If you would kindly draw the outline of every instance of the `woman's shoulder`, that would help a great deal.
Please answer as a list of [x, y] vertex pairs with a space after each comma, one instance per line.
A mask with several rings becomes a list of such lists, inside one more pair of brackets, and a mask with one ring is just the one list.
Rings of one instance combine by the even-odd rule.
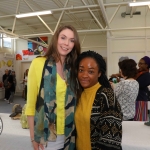
[[112, 95], [114, 92], [115, 91], [111, 88], [105, 87], [101, 87], [101, 93], [104, 93], [106, 95]]
[[44, 64], [44, 63], [46, 59], [46, 57], [42, 56], [40, 57], [34, 58], [32, 61], [32, 65], [36, 64], [37, 65], [41, 63]]
[[141, 79], [150, 78], [150, 73], [148, 72], [146, 72], [142, 74], [136, 79]]

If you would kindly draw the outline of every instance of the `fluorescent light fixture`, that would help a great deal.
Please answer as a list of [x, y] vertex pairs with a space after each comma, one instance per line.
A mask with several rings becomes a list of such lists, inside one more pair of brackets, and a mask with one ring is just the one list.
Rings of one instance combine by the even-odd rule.
[[29, 17], [32, 16], [43, 15], [47, 14], [51, 14], [53, 13], [49, 10], [50, 11], [44, 11], [38, 12], [34, 12], [21, 14], [16, 15], [17, 18]]
[[133, 2], [129, 3], [129, 6], [139, 6], [150, 5], [150, 1], [146, 1], [144, 2]]

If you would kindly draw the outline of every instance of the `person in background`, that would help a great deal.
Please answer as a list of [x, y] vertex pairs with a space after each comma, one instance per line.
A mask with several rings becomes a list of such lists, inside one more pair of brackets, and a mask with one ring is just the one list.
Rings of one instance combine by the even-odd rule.
[[139, 89], [139, 85], [137, 81], [134, 79], [137, 73], [136, 62], [132, 59], [126, 59], [119, 63], [120, 73], [124, 80], [121, 81], [114, 86], [114, 83], [111, 82], [112, 88], [114, 89], [116, 97], [121, 106], [121, 107], [123, 114], [123, 120], [128, 121], [133, 121], [135, 114], [135, 103], [138, 93]]
[[14, 95], [15, 91], [15, 86], [12, 74], [10, 77], [9, 75], [8, 82], [8, 89], [10, 93], [10, 95], [7, 102], [9, 104], [13, 104]]
[[46, 150], [75, 150], [75, 132], [74, 115], [76, 103], [76, 95], [75, 93], [77, 85], [76, 86], [75, 65], [75, 61], [81, 51], [79, 39], [76, 29], [70, 25], [64, 25], [59, 27], [55, 33], [52, 38], [48, 49], [44, 57], [39, 57], [34, 59], [31, 64], [29, 69], [28, 78], [28, 82], [27, 103], [25, 113], [27, 115], [30, 132], [30, 136], [31, 140], [34, 150], [43, 149], [46, 145]]
[[77, 94], [79, 98], [78, 101], [75, 114], [75, 121], [77, 134], [76, 139], [76, 149], [79, 150], [120, 150], [122, 149], [121, 145], [122, 137], [122, 114], [120, 105], [115, 98], [114, 93], [107, 78], [105, 74], [106, 70], [106, 64], [104, 60], [101, 55], [93, 51], [86, 51], [81, 54], [78, 58], [76, 64], [78, 80], [79, 80], [79, 88]]
[[4, 89], [5, 87], [5, 96], [4, 100], [7, 101], [9, 97], [8, 83], [8, 79], [9, 75], [8, 70], [7, 68], [5, 71], [5, 73], [2, 78]]
[[24, 94], [25, 96], [24, 97], [26, 102], [27, 98], [27, 85], [28, 77], [28, 73], [29, 69], [26, 69], [25, 73], [25, 77], [23, 81], [24, 83]]
[[136, 101], [136, 113], [134, 119], [136, 121], [147, 121], [148, 117], [148, 88], [146, 87], [150, 85], [150, 75], [149, 71], [150, 65], [150, 58], [147, 56], [145, 56], [139, 60], [138, 65], [139, 67], [138, 72], [135, 79], [136, 79], [139, 84], [139, 91]]
[[16, 87], [17, 83], [15, 71], [11, 71], [13, 72], [11, 73], [13, 78], [13, 81], [15, 88], [14, 94], [16, 90]]
[[[124, 80], [121, 75], [120, 71], [119, 69], [119, 73], [113, 74], [111, 75], [109, 80], [112, 81], [113, 77], [116, 81], [117, 79], [117, 83], [121, 81], [122, 80]], [[120, 63], [124, 60], [130, 59], [126, 56], [124, 57], [120, 57], [118, 64], [118, 67]]]

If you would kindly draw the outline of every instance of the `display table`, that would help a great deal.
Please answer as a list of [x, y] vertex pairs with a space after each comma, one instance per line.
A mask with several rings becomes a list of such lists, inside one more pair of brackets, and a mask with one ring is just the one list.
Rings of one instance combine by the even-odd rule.
[[123, 121], [123, 130], [122, 145], [122, 149], [125, 150], [150, 150], [150, 126], [148, 126], [144, 125], [144, 122], [134, 121]]
[[5, 89], [4, 88], [0, 88], [0, 100], [4, 99], [5, 95]]

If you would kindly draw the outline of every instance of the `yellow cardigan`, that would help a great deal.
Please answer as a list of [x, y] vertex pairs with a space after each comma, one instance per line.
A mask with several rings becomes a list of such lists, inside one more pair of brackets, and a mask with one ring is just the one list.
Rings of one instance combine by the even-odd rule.
[[[42, 75], [42, 73], [44, 65], [46, 58], [44, 57], [40, 57], [33, 60], [29, 69], [28, 78], [28, 84], [27, 99], [27, 103], [26, 107], [25, 114], [30, 116], [34, 116], [35, 112], [35, 108], [38, 92], [39, 92]], [[65, 101], [66, 85], [66, 84], [64, 80], [57, 74], [57, 82], [56, 89], [57, 107], [57, 134], [64, 134], [65, 118], [65, 108], [64, 110], [65, 104], [64, 105]]]

